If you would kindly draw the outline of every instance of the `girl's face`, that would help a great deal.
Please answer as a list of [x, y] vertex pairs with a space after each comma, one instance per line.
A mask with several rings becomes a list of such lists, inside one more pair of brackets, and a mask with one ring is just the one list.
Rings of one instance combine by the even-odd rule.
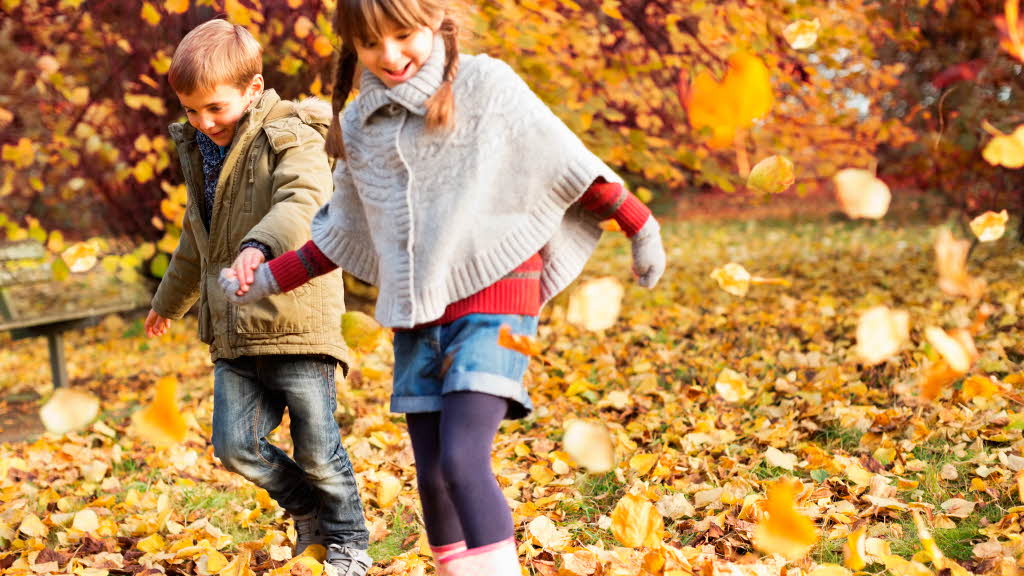
[[383, 31], [382, 37], [370, 39], [364, 43], [356, 39], [355, 46], [359, 62], [368, 70], [383, 82], [388, 88], [392, 88], [413, 77], [427, 60], [433, 50], [434, 30], [427, 26], [412, 28], [402, 28], [390, 26]]

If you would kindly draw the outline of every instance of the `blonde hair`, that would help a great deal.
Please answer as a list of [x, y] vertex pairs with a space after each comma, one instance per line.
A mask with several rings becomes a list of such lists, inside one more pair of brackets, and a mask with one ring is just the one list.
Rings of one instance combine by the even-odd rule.
[[262, 73], [262, 48], [259, 43], [244, 27], [232, 24], [225, 20], [216, 19], [205, 22], [188, 33], [176, 47], [168, 73], [168, 81], [175, 92], [183, 94], [213, 91], [218, 85], [227, 84], [242, 89], [248, 86], [255, 75]]
[[327, 137], [326, 146], [328, 154], [337, 158], [344, 158], [344, 147], [339, 116], [355, 83], [355, 75], [358, 59], [355, 47], [357, 41], [363, 43], [380, 37], [389, 26], [401, 28], [433, 27], [440, 17], [442, 25], [434, 32], [442, 35], [445, 46], [445, 62], [441, 86], [427, 102], [426, 125], [430, 130], [451, 129], [454, 121], [454, 99], [452, 85], [458, 70], [458, 26], [454, 19], [446, 13], [444, 0], [339, 0], [334, 20], [335, 30], [342, 38], [342, 49], [337, 61], [332, 98], [334, 115]]

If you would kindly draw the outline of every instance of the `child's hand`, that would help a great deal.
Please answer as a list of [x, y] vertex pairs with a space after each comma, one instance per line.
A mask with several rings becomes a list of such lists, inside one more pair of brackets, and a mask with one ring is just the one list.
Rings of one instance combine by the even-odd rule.
[[666, 267], [666, 257], [660, 235], [660, 227], [652, 215], [632, 239], [633, 272], [638, 276], [638, 282], [642, 287], [653, 288], [664, 272]]
[[247, 247], [241, 251], [232, 265], [231, 268], [234, 272], [239, 285], [237, 292], [238, 297], [244, 295], [249, 289], [254, 280], [254, 272], [259, 265], [265, 262], [265, 257], [262, 251], [253, 247]]
[[171, 320], [163, 317], [154, 310], [152, 308], [149, 312], [144, 324], [145, 332], [147, 337], [162, 336], [169, 328]]
[[222, 269], [219, 279], [219, 283], [228, 301], [237, 304], [242, 305], [258, 301], [269, 295], [282, 293], [272, 274], [268, 264], [259, 264], [255, 271], [250, 285], [244, 292], [239, 289], [238, 277], [234, 268], [228, 268]]

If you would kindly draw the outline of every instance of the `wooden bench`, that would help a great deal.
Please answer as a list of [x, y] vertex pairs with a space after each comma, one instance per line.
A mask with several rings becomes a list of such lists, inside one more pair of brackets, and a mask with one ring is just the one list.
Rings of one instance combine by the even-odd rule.
[[55, 281], [44, 247], [36, 241], [15, 241], [0, 241], [0, 332], [10, 331], [14, 339], [45, 336], [48, 340], [51, 371], [54, 387], [62, 387], [68, 384], [63, 338], [63, 333], [95, 324], [106, 315], [148, 307], [151, 295], [142, 284], [125, 284], [99, 273], [75, 275], [63, 282]]

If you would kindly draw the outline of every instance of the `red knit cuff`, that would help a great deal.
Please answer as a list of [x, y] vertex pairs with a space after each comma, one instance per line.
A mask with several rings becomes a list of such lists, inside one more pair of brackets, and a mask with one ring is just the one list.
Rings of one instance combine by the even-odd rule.
[[274, 278], [282, 292], [287, 292], [296, 288], [309, 281], [312, 277], [296, 251], [290, 251], [268, 262], [268, 266]]
[[627, 192], [627, 197], [613, 217], [625, 234], [631, 238], [637, 234], [651, 216], [651, 212], [649, 208], [634, 195], [631, 193]]
[[298, 250], [301, 256], [311, 267], [313, 276], [319, 276], [331, 272], [339, 267], [325, 255], [311, 239]]
[[584, 194], [580, 200], [581, 205], [587, 210], [598, 215], [602, 220], [611, 218], [614, 212], [615, 205], [624, 190], [620, 184], [601, 181], [593, 183]]

